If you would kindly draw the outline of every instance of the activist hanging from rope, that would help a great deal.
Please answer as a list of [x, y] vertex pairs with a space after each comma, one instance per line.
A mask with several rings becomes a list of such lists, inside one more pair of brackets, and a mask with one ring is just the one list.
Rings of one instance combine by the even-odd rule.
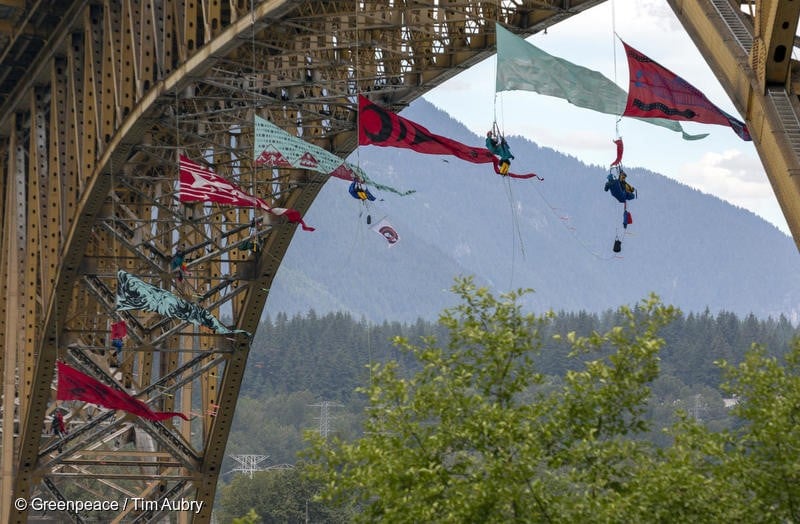
[[[637, 194], [636, 189], [627, 182], [627, 175], [622, 166], [622, 160], [624, 148], [622, 139], [618, 134], [618, 138], [613, 141], [615, 143], [617, 152], [615, 160], [611, 163], [604, 188], [604, 191], [608, 192], [619, 202], [623, 204], [622, 225], [625, 230], [633, 222], [632, 215], [628, 209], [628, 202], [636, 198]], [[612, 250], [616, 253], [621, 252], [621, 241], [617, 232]]]
[[499, 157], [499, 174], [504, 175], [508, 175], [512, 159], [515, 159], [505, 138], [500, 131], [495, 120], [491, 130], [487, 132], [485, 143], [487, 149], [495, 155]]

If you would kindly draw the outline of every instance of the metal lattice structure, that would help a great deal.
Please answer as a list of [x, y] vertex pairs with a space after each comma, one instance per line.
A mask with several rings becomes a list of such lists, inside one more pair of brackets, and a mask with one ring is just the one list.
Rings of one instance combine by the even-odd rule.
[[267, 469], [261, 465], [270, 457], [266, 455], [241, 454], [239, 455], [229, 455], [233, 460], [237, 462], [238, 466], [231, 471], [234, 472], [239, 472], [245, 474], [252, 480], [254, 472], [262, 471]]
[[800, 249], [800, 99], [800, 69], [792, 54], [797, 42], [796, 37], [800, 7], [797, 2], [777, 0], [735, 1], [727, 0], [667, 0], [712, 69], [734, 104], [747, 123], [761, 160], [796, 244]]
[[[0, 193], [3, 197], [1, 330], [5, 351], [1, 353], [0, 522], [25, 522], [36, 510], [14, 506], [14, 500], [141, 500], [149, 503], [90, 516], [108, 522], [153, 522], [166, 515], [160, 501], [186, 499], [203, 505], [200, 513], [176, 512], [179, 521], [209, 522], [216, 486], [250, 345], [249, 337], [221, 335], [158, 314], [115, 309], [116, 271], [122, 269], [205, 308], [228, 324], [252, 333], [256, 330], [272, 281], [296, 228], [283, 218], [239, 208], [178, 202], [178, 155], [185, 154], [273, 205], [307, 211], [327, 177], [301, 169], [259, 169], [252, 160], [254, 115], [258, 115], [344, 158], [356, 147], [356, 93], [396, 110], [493, 52], [496, 20], [524, 37], [598, 4], [604, 0], [401, 1], [175, 0], [0, 0]], [[747, 120], [796, 239], [800, 238], [795, 127], [798, 112], [791, 54], [798, 13], [794, 2], [758, 1], [752, 5], [724, 0], [669, 0]], [[60, 359], [112, 387], [122, 389], [160, 411], [191, 413], [193, 419], [156, 422], [74, 401], [55, 400], [55, 363]], [[110, 325], [123, 320], [129, 328], [119, 359], [110, 344]], [[68, 433], [60, 439], [47, 431], [55, 409], [64, 410]], [[189, 273], [178, 280], [171, 265], [177, 250], [185, 250]], [[82, 522], [87, 516], [67, 509], [57, 517]]]

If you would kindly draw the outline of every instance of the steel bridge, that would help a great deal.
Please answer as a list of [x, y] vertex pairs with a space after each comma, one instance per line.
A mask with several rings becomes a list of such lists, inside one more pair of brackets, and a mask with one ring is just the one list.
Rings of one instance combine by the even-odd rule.
[[[5, 349], [0, 355], [0, 522], [25, 522], [42, 514], [15, 501], [128, 500], [127, 507], [103, 513], [49, 510], [58, 521], [152, 522], [167, 516], [180, 522], [209, 522], [216, 486], [249, 349], [249, 337], [223, 335], [153, 313], [115, 309], [116, 275], [119, 268], [208, 309], [231, 326], [251, 332], [256, 331], [271, 283], [297, 226], [282, 218], [237, 208], [179, 203], [176, 191], [179, 153], [197, 159], [273, 205], [307, 211], [327, 177], [300, 169], [258, 169], [252, 159], [254, 114], [344, 158], [356, 147], [356, 92], [396, 110], [494, 52], [496, 20], [524, 37], [597, 5], [603, 0], [358, 0], [0, 0], [0, 194], [2, 198], [0, 333]], [[792, 59], [800, 2], [771, 0], [667, 0], [745, 119], [796, 242], [800, 237], [800, 131], [797, 65]], [[143, 401], [155, 410], [191, 413], [191, 420], [153, 421], [75, 401], [56, 401], [55, 363], [60, 360]], [[204, 504], [201, 513], [160, 511], [161, 504], [133, 505], [133, 500], [157, 501], [185, 499]], [[124, 320], [129, 332], [119, 359], [110, 346], [110, 324]], [[189, 274], [179, 283], [170, 264], [180, 247], [186, 251]], [[62, 441], [48, 431], [56, 408], [65, 414], [68, 433]]]

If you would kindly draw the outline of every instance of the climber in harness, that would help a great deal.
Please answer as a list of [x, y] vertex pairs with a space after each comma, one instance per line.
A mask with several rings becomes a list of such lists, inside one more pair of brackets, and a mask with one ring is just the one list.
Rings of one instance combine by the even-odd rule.
[[375, 201], [376, 197], [362, 184], [359, 181], [355, 180], [349, 185], [349, 192], [353, 198], [363, 201]]
[[621, 167], [617, 167], [619, 176], [615, 177], [612, 172], [609, 172], [604, 190], [611, 193], [620, 203], [624, 203], [629, 200], [636, 198], [636, 190], [631, 185], [627, 183], [627, 176]]
[[242, 241], [239, 246], [240, 249], [257, 253], [261, 248], [259, 237], [258, 226], [258, 222], [255, 218], [251, 220], [250, 229], [250, 233], [249, 237]]
[[[376, 201], [376, 197], [372, 194], [366, 186], [357, 180], [353, 180], [349, 187], [348, 191], [352, 197], [362, 202], [368, 211], [366, 220], [367, 224], [371, 224], [372, 220], [369, 210], [368, 202]], [[360, 212], [359, 216], [361, 216]]]
[[[618, 175], [614, 176], [613, 172], [609, 172], [605, 185], [604, 190], [611, 193], [617, 201], [623, 204], [623, 218], [622, 222], [623, 228], [627, 229], [628, 225], [633, 223], [632, 216], [627, 207], [627, 202], [637, 197], [637, 191], [627, 181], [627, 175], [619, 164], [611, 167], [616, 168]], [[621, 252], [621, 241], [618, 237], [614, 242], [613, 251], [617, 253]]]
[[186, 274], [188, 274], [188, 264], [185, 258], [186, 257], [185, 246], [182, 244], [180, 248], [176, 251], [171, 261], [171, 269], [176, 275], [177, 281], [182, 282]]
[[123, 340], [127, 335], [127, 324], [123, 321], [119, 321], [111, 324], [111, 344], [115, 351], [114, 360], [110, 367], [118, 367], [119, 365], [121, 353], [124, 344]]
[[499, 173], [502, 175], [507, 175], [509, 171], [511, 163], [510, 161], [515, 158], [511, 152], [507, 142], [503, 136], [498, 133], [497, 134], [494, 129], [487, 132], [485, 144], [487, 149], [492, 153], [500, 158], [499, 165]]

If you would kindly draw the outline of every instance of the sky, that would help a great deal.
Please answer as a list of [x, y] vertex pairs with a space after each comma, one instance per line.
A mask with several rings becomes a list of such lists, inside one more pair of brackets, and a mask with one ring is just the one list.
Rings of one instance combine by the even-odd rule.
[[[789, 235], [789, 230], [753, 143], [742, 141], [729, 127], [680, 122], [689, 134], [711, 133], [706, 139], [686, 142], [675, 132], [628, 118], [621, 119], [574, 106], [563, 100], [530, 92], [494, 92], [495, 60], [492, 56], [426, 94], [425, 98], [482, 137], [495, 120], [507, 136], [519, 135], [593, 165], [609, 165], [617, 154], [612, 140], [619, 134], [625, 143], [623, 166], [645, 168], [754, 212]], [[719, 108], [737, 117], [739, 113], [669, 6], [662, 0], [610, 0], [527, 38], [528, 42], [553, 55], [602, 73], [627, 91], [628, 67], [623, 48], [615, 33], [627, 43], [700, 89]]]

